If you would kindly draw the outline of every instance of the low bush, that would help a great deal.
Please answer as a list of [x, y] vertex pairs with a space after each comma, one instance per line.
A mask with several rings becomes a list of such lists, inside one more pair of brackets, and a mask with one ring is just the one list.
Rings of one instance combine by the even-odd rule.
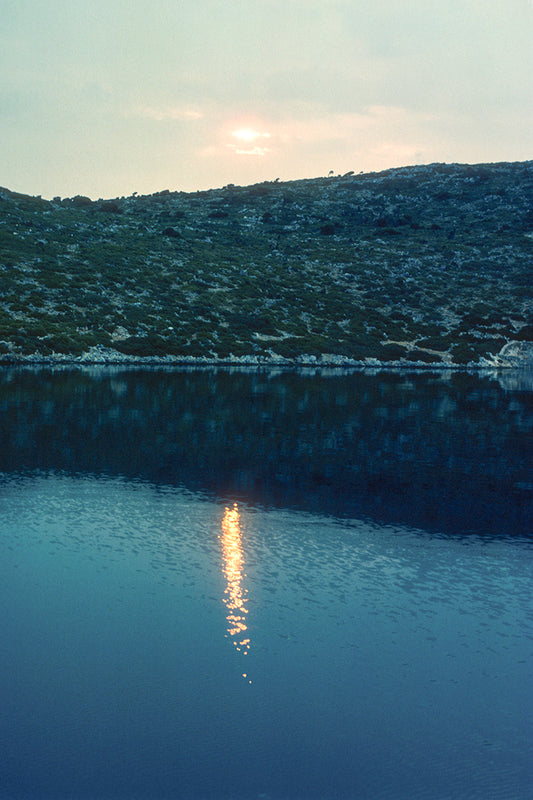
[[454, 362], [456, 363], [463, 364], [476, 359], [477, 355], [475, 348], [463, 341], [456, 344], [451, 348], [451, 354]]
[[385, 360], [396, 360], [402, 358], [406, 356], [407, 350], [405, 346], [394, 343], [389, 344], [385, 344], [382, 346], [383, 358]]
[[432, 336], [417, 341], [418, 347], [422, 348], [426, 348], [438, 351], [446, 351], [450, 348], [451, 341], [450, 337], [446, 336]]
[[420, 361], [426, 363], [436, 363], [441, 361], [440, 357], [435, 354], [425, 352], [427, 351], [416, 349], [416, 348], [409, 352], [408, 356], [409, 360], [414, 361]]
[[529, 342], [533, 341], [533, 325], [525, 325], [515, 334], [513, 338], [519, 341], [529, 341]]
[[166, 353], [166, 345], [164, 340], [155, 334], [150, 336], [131, 336], [126, 339], [119, 341], [114, 344], [115, 349], [127, 355], [138, 356], [162, 355]]

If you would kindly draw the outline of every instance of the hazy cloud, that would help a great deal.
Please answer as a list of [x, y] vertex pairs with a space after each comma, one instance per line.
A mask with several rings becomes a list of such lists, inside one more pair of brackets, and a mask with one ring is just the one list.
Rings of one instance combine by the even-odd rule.
[[[83, 194], [107, 196], [158, 190], [162, 185], [190, 189], [275, 178], [297, 178], [337, 171], [378, 169], [421, 161], [458, 161], [519, 160], [533, 157], [533, 3], [528, 0], [327, 0], [179, 0], [91, 0], [91, 4], [75, 0], [0, 0], [0, 114], [3, 124], [0, 164], [4, 186], [45, 196]], [[234, 136], [239, 129], [254, 135]]]
[[138, 116], [157, 121], [172, 120], [182, 120], [193, 121], [203, 118], [203, 113], [196, 109], [176, 107], [166, 107], [140, 106], [135, 108], [130, 112], [131, 116]]

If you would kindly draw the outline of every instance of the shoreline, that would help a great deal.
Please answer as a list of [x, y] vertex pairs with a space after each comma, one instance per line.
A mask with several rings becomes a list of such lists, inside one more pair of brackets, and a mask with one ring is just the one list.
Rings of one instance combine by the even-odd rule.
[[37, 353], [25, 355], [12, 353], [0, 355], [0, 367], [27, 366], [149, 366], [182, 368], [187, 367], [212, 367], [277, 368], [295, 369], [304, 368], [337, 368], [353, 370], [390, 370], [457, 371], [478, 371], [500, 369], [533, 369], [533, 342], [508, 342], [497, 355], [461, 364], [442, 361], [431, 362], [402, 360], [384, 361], [371, 357], [360, 360], [338, 355], [305, 356], [301, 355], [290, 358], [279, 356], [239, 356], [217, 357], [177, 355], [155, 356], [132, 356], [101, 346], [96, 346], [77, 356], [71, 354], [53, 353], [45, 356]]

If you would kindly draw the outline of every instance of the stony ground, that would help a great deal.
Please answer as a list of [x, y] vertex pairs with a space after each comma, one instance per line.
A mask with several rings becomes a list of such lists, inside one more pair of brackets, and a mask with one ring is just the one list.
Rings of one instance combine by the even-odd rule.
[[340, 363], [414, 362], [430, 364], [502, 363], [530, 356], [533, 339], [533, 162], [480, 165], [434, 165], [393, 169], [382, 173], [338, 176], [285, 183], [272, 182], [193, 193], [163, 191], [152, 195], [92, 201], [82, 196], [49, 201], [0, 189], [0, 359], [45, 358], [96, 360], [157, 357], [170, 361], [187, 359]]

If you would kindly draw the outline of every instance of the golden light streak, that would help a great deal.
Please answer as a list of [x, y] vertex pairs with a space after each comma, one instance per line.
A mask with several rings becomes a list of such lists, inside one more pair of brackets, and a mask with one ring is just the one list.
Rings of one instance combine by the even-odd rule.
[[247, 618], [248, 610], [246, 602], [248, 590], [243, 587], [244, 567], [244, 555], [240, 527], [240, 516], [237, 503], [234, 503], [233, 508], [226, 507], [222, 523], [222, 532], [219, 538], [222, 546], [223, 566], [223, 571], [226, 581], [223, 600], [228, 612], [226, 617], [227, 623], [227, 634], [237, 650], [245, 655], [249, 652], [251, 643], [249, 637], [245, 636], [247, 629]]

